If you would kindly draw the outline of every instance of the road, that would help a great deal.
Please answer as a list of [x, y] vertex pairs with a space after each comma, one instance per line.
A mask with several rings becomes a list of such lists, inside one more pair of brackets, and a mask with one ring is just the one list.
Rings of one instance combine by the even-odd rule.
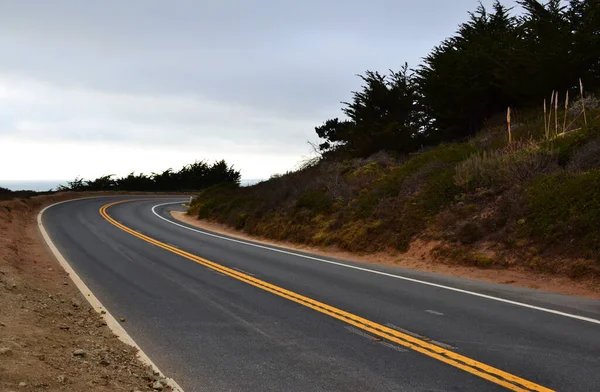
[[300, 254], [233, 241], [227, 237], [211, 235], [172, 219], [167, 210], [184, 208], [174, 199], [112, 197], [78, 200], [53, 206], [42, 215], [43, 224], [55, 245], [87, 285], [115, 317], [126, 317], [125, 329], [158, 366], [188, 391], [507, 391], [600, 391], [600, 301], [578, 298], [391, 267], [372, 265]]

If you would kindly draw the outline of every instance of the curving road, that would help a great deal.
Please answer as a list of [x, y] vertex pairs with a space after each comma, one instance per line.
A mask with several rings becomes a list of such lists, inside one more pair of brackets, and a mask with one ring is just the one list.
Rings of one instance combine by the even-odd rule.
[[249, 244], [198, 230], [170, 219], [169, 209], [183, 209], [177, 199], [113, 197], [77, 200], [50, 207], [41, 218], [54, 244], [92, 291], [115, 317], [126, 317], [125, 328], [148, 355], [167, 374], [188, 391], [550, 391], [600, 391], [600, 301], [596, 301], [383, 266], [369, 265], [301, 254]]

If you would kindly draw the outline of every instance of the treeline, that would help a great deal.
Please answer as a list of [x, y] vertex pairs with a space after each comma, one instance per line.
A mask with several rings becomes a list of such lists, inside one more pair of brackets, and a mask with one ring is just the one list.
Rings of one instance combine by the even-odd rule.
[[521, 0], [522, 14], [518, 16], [511, 15], [511, 10], [497, 1], [489, 11], [482, 4], [470, 16], [468, 21], [460, 25], [456, 33], [433, 49], [416, 69], [410, 69], [408, 65], [384, 75], [378, 72], [368, 71], [360, 77], [364, 83], [360, 90], [352, 93], [352, 100], [343, 103], [342, 111], [348, 119], [331, 119], [315, 129], [322, 142], [318, 149], [326, 155], [367, 156], [382, 149], [405, 153], [415, 151], [423, 146], [462, 139], [475, 134], [491, 116], [506, 111], [508, 106], [515, 108], [542, 107], [541, 97], [550, 96], [552, 91], [571, 92], [571, 97], [579, 95], [579, 81], [583, 80], [587, 92], [600, 89], [600, 0], [552, 0], [544, 4], [534, 0]]
[[168, 169], [160, 173], [153, 173], [148, 175], [143, 173], [137, 174], [131, 173], [124, 177], [115, 177], [115, 175], [107, 175], [91, 180], [86, 180], [82, 178], [78, 178], [58, 187], [58, 191], [105, 191], [109, 190], [120, 191], [187, 191], [200, 190], [220, 183], [232, 183], [238, 185], [241, 177], [240, 172], [227, 164], [223, 159], [212, 164], [202, 161], [198, 161], [184, 166], [178, 171]]

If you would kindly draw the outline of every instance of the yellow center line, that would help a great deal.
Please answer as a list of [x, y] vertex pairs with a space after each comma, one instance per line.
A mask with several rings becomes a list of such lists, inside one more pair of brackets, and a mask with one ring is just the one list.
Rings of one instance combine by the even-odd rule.
[[423, 354], [514, 391], [526, 392], [531, 391], [552, 392], [552, 390], [514, 375], [459, 354], [455, 352], [414, 337], [383, 325], [361, 317], [280, 287], [269, 283], [239, 271], [208, 260], [159, 241], [138, 232], [118, 222], [107, 214], [107, 208], [119, 204], [139, 200], [124, 200], [107, 204], [101, 207], [99, 211], [102, 217], [115, 226], [126, 232], [147, 242], [181, 256], [213, 270], [276, 295], [287, 299], [347, 323], [389, 341]]

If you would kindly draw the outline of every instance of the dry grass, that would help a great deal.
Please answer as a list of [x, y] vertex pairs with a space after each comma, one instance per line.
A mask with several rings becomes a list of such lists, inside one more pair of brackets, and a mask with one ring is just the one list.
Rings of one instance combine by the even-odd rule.
[[476, 154], [461, 162], [457, 165], [454, 177], [456, 185], [466, 190], [489, 187], [501, 188], [512, 185], [526, 182], [540, 175], [548, 174], [559, 169], [555, 153], [538, 148], [524, 148], [513, 151], [501, 150], [485, 151], [480, 154]]

